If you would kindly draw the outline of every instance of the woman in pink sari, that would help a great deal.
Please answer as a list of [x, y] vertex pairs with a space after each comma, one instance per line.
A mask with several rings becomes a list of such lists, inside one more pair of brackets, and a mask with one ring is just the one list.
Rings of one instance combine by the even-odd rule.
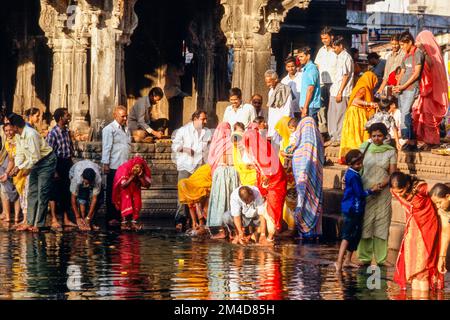
[[135, 157], [124, 163], [118, 168], [114, 178], [112, 200], [117, 209], [120, 210], [123, 219], [122, 224], [122, 229], [129, 230], [129, 229], [138, 230], [142, 228], [142, 226], [137, 224], [137, 219], [142, 208], [141, 187], [147, 188], [150, 187], [151, 181], [151, 172], [145, 160], [140, 157]]
[[420, 94], [413, 108], [413, 117], [415, 133], [418, 141], [425, 142], [421, 149], [427, 151], [440, 144], [439, 126], [447, 112], [448, 102], [448, 98], [447, 94], [448, 86], [444, 61], [441, 52], [440, 48], [431, 32], [426, 30], [419, 33], [415, 42], [416, 46], [424, 52], [425, 56], [425, 64], [422, 73], [420, 83]]

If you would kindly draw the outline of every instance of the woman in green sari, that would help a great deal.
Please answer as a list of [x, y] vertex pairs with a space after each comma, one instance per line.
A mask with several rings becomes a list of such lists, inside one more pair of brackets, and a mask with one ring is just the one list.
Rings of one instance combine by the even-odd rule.
[[389, 178], [391, 174], [397, 170], [397, 154], [395, 148], [389, 145], [382, 143], [388, 133], [386, 126], [381, 123], [373, 123], [368, 130], [371, 140], [362, 144], [360, 149], [365, 153], [364, 158], [362, 179], [364, 188], [369, 188], [377, 184], [383, 190], [367, 198], [363, 223], [361, 240], [358, 247], [358, 254], [359, 260], [365, 264], [370, 264], [374, 257], [377, 264], [384, 264], [387, 257], [389, 231], [392, 213], [391, 199], [392, 199], [389, 187]]

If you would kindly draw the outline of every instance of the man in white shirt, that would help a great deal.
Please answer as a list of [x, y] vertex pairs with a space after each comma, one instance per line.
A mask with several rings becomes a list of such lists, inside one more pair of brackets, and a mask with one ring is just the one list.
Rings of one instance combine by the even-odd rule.
[[323, 46], [319, 49], [314, 62], [318, 66], [320, 74], [321, 100], [321, 108], [318, 114], [319, 126], [319, 130], [323, 135], [327, 135], [328, 131], [327, 124], [327, 117], [330, 95], [330, 89], [332, 84], [332, 80], [334, 76], [337, 59], [337, 57], [332, 47], [332, 42], [334, 39], [333, 31], [328, 27], [324, 27], [322, 30], [320, 35]]
[[224, 223], [230, 230], [234, 230], [237, 234], [233, 239], [233, 243], [245, 244], [248, 238], [245, 237], [243, 228], [249, 228], [251, 234], [255, 234], [260, 231], [259, 243], [264, 244], [269, 243], [273, 243], [273, 233], [266, 237], [266, 224], [265, 213], [266, 215], [265, 201], [257, 187], [253, 186], [240, 186], [231, 193], [230, 198], [230, 211], [225, 212], [223, 219]]
[[244, 124], [246, 128], [252, 123], [256, 116], [255, 110], [253, 106], [249, 104], [242, 104], [242, 93], [240, 89], [235, 87], [230, 89], [229, 96], [229, 100], [231, 104], [225, 110], [223, 118], [223, 122], [228, 122], [232, 128], [236, 122], [240, 122]]
[[341, 143], [340, 142], [344, 116], [346, 111], [350, 95], [353, 88], [354, 66], [352, 56], [344, 49], [344, 40], [342, 36], [338, 36], [333, 42], [333, 49], [337, 56], [336, 70], [332, 85], [330, 89], [330, 101], [328, 113], [328, 129], [331, 139], [327, 144], [337, 146]]
[[112, 193], [114, 177], [119, 166], [120, 166], [128, 160], [130, 154], [131, 142], [131, 137], [127, 125], [127, 109], [123, 106], [116, 106], [113, 113], [114, 120], [102, 130], [102, 156], [103, 172], [107, 175], [106, 198], [106, 210], [107, 208], [106, 219], [108, 225], [113, 226], [120, 224], [121, 216], [120, 212], [114, 207], [112, 200]]
[[[178, 181], [190, 177], [198, 167], [205, 163], [207, 159], [209, 144], [211, 140], [212, 136], [211, 130], [205, 128], [207, 121], [207, 115], [205, 111], [201, 110], [196, 110], [191, 117], [192, 121], [177, 130], [175, 130], [172, 136], [172, 160], [176, 163], [178, 172]], [[176, 227], [178, 231], [181, 231], [186, 221], [187, 211], [182, 209], [186, 207], [179, 204], [175, 219], [176, 219]]]
[[291, 113], [295, 115], [297, 113], [300, 117], [300, 108], [299, 104], [301, 87], [302, 79], [302, 73], [297, 71], [296, 59], [293, 57], [288, 57], [285, 61], [285, 68], [288, 74], [281, 80], [281, 83], [290, 87], [292, 95], [291, 108]]
[[288, 116], [292, 117], [294, 116], [291, 109], [292, 96], [291, 89], [287, 86], [279, 82], [278, 74], [273, 70], [267, 70], [265, 73], [265, 82], [268, 88], [270, 88], [268, 95], [268, 117], [267, 121], [268, 127], [268, 132], [267, 137], [270, 138], [275, 135], [275, 126], [280, 119], [284, 116]]

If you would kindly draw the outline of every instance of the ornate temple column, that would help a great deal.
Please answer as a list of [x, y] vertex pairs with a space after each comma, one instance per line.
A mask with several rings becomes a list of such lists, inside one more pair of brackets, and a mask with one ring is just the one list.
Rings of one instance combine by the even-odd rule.
[[270, 66], [270, 61], [272, 53], [271, 46], [271, 34], [280, 32], [280, 24], [285, 18], [289, 10], [295, 7], [305, 9], [308, 7], [310, 0], [250, 0], [246, 1], [236, 0], [221, 0], [220, 2], [224, 9], [224, 14], [221, 23], [222, 30], [227, 38], [227, 46], [234, 48], [234, 63], [232, 85], [242, 88], [243, 94], [243, 98], [248, 101], [252, 93], [259, 93], [266, 97], [268, 90], [264, 82], [264, 73]]
[[36, 43], [36, 38], [28, 38], [15, 42], [15, 48], [18, 52], [18, 65], [16, 75], [16, 84], [13, 105], [13, 112], [20, 114], [23, 114], [24, 111], [32, 106], [35, 106], [45, 110], [45, 107], [37, 96], [36, 89], [36, 66], [35, 68], [36, 61], [35, 57]]

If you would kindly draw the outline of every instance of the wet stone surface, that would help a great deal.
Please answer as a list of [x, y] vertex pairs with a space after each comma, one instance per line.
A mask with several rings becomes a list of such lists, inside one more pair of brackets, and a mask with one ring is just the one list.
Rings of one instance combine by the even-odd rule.
[[[338, 251], [338, 243], [302, 243], [296, 240], [284, 239], [277, 242], [274, 247], [263, 247], [255, 245], [241, 246], [219, 241], [194, 239], [181, 235], [176, 235], [170, 227], [162, 227], [159, 223], [147, 222], [144, 230], [138, 233], [123, 233], [116, 231], [106, 231], [87, 233], [75, 231], [60, 233], [48, 232], [40, 234], [23, 233], [0, 230], [0, 299], [262, 299], [408, 299], [421, 297], [411, 295], [410, 290], [404, 296], [392, 282], [393, 267], [382, 267], [378, 276], [366, 268], [345, 271], [341, 277], [336, 276], [333, 265]], [[450, 279], [447, 274], [446, 281], [447, 288], [444, 292], [430, 295], [430, 299], [450, 299]]]

